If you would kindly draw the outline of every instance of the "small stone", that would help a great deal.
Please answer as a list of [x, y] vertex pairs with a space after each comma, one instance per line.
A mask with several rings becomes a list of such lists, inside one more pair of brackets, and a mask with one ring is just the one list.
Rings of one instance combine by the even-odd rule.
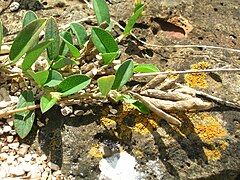
[[50, 162], [48, 162], [48, 165], [51, 169], [56, 171], [59, 170], [59, 166], [57, 164]]
[[26, 162], [27, 161], [28, 162], [32, 160], [32, 155], [30, 154], [26, 154], [24, 158]]
[[12, 130], [11, 126], [4, 126], [3, 128], [3, 132], [6, 133], [11, 131]]
[[2, 147], [1, 151], [4, 152], [5, 152], [9, 151], [9, 147], [7, 146], [3, 146], [5, 147]]
[[20, 8], [20, 4], [18, 2], [14, 2], [10, 4], [12, 5], [9, 6], [10, 11], [12, 12], [18, 10]]
[[114, 114], [113, 115], [117, 114], [118, 111], [117, 110], [112, 108], [111, 110], [110, 108], [110, 113]]
[[62, 175], [61, 170], [58, 170], [53, 172], [53, 176], [56, 176], [54, 177], [61, 175], [61, 173]]
[[12, 118], [8, 119], [7, 118], [7, 122], [9, 126], [13, 127], [13, 125], [14, 119]]
[[14, 150], [18, 150], [19, 144], [19, 142], [14, 143], [8, 144], [9, 147]]
[[28, 176], [31, 176], [31, 179], [41, 179], [41, 174], [40, 169], [39, 169], [37, 164], [33, 164], [31, 167], [31, 169], [28, 173]]
[[8, 158], [8, 154], [6, 153], [1, 153], [0, 156], [0, 160], [3, 161], [7, 159]]
[[71, 106], [65, 106], [65, 107], [61, 109], [61, 112], [63, 116], [66, 116], [72, 113], [73, 113], [73, 107]]
[[47, 156], [44, 154], [40, 157], [42, 162], [47, 160]]
[[0, 135], [3, 135], [4, 133], [2, 128], [0, 128]]
[[24, 157], [27, 153], [28, 149], [30, 146], [26, 144], [21, 144], [19, 150], [18, 149], [18, 154], [22, 157]]
[[82, 116], [84, 113], [84, 111], [82, 110], [75, 110], [74, 113], [74, 115], [78, 116]]
[[17, 166], [18, 167], [10, 166], [10, 171], [9, 171], [11, 175], [16, 176], [22, 176], [26, 173], [25, 172], [21, 167]]
[[2, 167], [4, 166], [0, 166], [0, 177], [1, 179], [5, 179], [7, 177], [7, 173], [5, 168]]
[[12, 136], [7, 136], [7, 142], [10, 143], [14, 140], [14, 137]]
[[31, 171], [32, 165], [28, 162], [23, 162], [18, 166], [21, 168], [26, 172], [27, 172]]
[[12, 135], [16, 135], [16, 131], [15, 130], [11, 130], [10, 133]]
[[47, 180], [48, 178], [48, 172], [46, 171], [44, 171], [41, 176], [41, 180]]
[[8, 164], [12, 164], [14, 162], [15, 158], [14, 156], [8, 156], [6, 161]]

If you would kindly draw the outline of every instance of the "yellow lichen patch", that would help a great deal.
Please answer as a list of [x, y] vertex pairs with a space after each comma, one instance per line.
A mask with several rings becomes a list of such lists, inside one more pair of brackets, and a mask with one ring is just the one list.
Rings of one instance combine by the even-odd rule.
[[[209, 161], [210, 160], [216, 160], [220, 158], [221, 156], [220, 150], [224, 150], [228, 147], [228, 143], [224, 140], [227, 134], [227, 132], [215, 118], [211, 116], [211, 114], [207, 112], [202, 112], [200, 113], [187, 114], [187, 115], [193, 124], [193, 128], [195, 133], [198, 135], [202, 142], [209, 144], [212, 148], [213, 149], [209, 149], [205, 147], [203, 147], [205, 154]], [[219, 148], [216, 147], [216, 143], [218, 143]], [[216, 141], [216, 140], [220, 140], [221, 141]]]
[[103, 156], [99, 149], [101, 147], [97, 144], [96, 144], [93, 146], [92, 147], [89, 151], [89, 153], [88, 151], [89, 155], [91, 155], [93, 157], [98, 158], [102, 158]]
[[203, 148], [204, 152], [208, 160], [212, 160], [215, 161], [221, 158], [221, 154], [219, 150], [215, 149], [212, 150], [211, 148], [211, 150], [204, 147]]
[[[186, 74], [184, 77], [187, 85], [191, 87], [195, 87], [206, 88], [208, 87], [207, 81], [205, 79], [207, 75], [205, 74], [207, 73], [193, 73], [191, 74]], [[192, 65], [191, 68], [193, 70], [201, 70], [208, 69], [210, 66], [210, 64], [206, 62], [199, 62], [199, 63]]]

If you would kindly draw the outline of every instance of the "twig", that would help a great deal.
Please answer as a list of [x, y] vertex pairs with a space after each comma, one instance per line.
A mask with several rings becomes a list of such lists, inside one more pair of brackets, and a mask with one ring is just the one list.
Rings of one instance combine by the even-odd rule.
[[3, 112], [0, 113], [0, 118], [13, 114], [20, 112], [30, 110], [28, 111], [34, 110], [40, 107], [40, 105], [31, 105], [33, 106], [29, 106], [22, 108], [20, 108], [16, 109]]
[[140, 73], [132, 75], [135, 77], [155, 76], [160, 74], [165, 75], [163, 74], [167, 75], [180, 74], [198, 73], [202, 73], [215, 72], [240, 72], [240, 69], [238, 68], [234, 68], [224, 69], [218, 68], [220, 69], [214, 69], [198, 70], [193, 70], [177, 71], [162, 72], [148, 73]]

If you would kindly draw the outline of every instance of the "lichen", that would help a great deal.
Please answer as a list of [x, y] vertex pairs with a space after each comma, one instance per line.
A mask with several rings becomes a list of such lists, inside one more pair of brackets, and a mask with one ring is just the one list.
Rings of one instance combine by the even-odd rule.
[[[191, 87], [195, 87], [206, 88], [208, 87], [207, 81], [205, 79], [207, 75], [205, 74], [207, 73], [193, 73], [191, 74], [186, 74], [184, 77], [187, 85]], [[193, 64], [191, 67], [192, 70], [201, 70], [208, 69], [210, 66], [210, 64], [206, 62], [200, 62], [196, 64]]]

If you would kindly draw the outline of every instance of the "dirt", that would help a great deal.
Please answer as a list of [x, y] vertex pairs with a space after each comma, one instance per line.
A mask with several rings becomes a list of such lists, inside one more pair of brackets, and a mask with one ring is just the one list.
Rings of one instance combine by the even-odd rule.
[[[60, 108], [56, 107], [44, 115], [39, 115], [38, 119], [47, 125], [39, 129], [36, 124], [31, 134], [23, 142], [31, 143], [31, 148], [48, 155], [49, 159], [59, 165], [66, 177], [74, 177], [78, 179], [98, 179], [100, 172], [98, 165], [101, 158], [98, 152], [92, 153], [92, 150], [103, 146], [111, 149], [116, 144], [136, 158], [139, 165], [136, 170], [145, 174], [144, 179], [184, 179], [238, 179], [240, 175], [240, 117], [240, 108], [234, 108], [215, 103], [216, 107], [206, 112], [190, 113], [179, 113], [178, 117], [183, 120], [183, 125], [179, 128], [170, 125], [152, 115], [147, 116], [139, 114], [136, 110], [118, 105], [113, 105], [119, 112], [115, 115], [110, 114], [108, 108], [94, 107], [81, 107], [75, 105], [75, 109], [93, 110], [93, 113], [87, 116], [75, 117], [63, 117], [60, 112]], [[133, 32], [139, 39], [148, 43], [161, 46], [174, 45], [190, 45], [194, 44], [201, 45], [218, 46], [235, 49], [240, 49], [240, 13], [239, 9], [240, 4], [239, 0], [214, 0], [210, 1], [206, 0], [199, 1], [189, 0], [145, 0], [145, 14], [135, 26]], [[192, 65], [203, 61], [209, 63], [211, 68], [240, 68], [239, 52], [235, 52], [221, 48], [217, 49], [198, 47], [183, 48], [175, 47], [159, 47], [143, 44], [131, 36], [120, 44], [121, 54], [120, 61], [130, 58], [139, 63], [150, 63], [156, 65], [162, 72], [169, 69], [176, 70], [185, 70], [190, 69]], [[54, 16], [61, 27], [71, 22], [93, 15], [93, 11], [82, 1], [50, 1], [46, 0], [42, 8], [36, 12], [39, 17], [45, 17]], [[209, 73], [206, 78], [208, 88], [194, 87], [197, 89], [225, 100], [233, 102], [240, 107], [240, 73]], [[132, 0], [108, 0], [111, 17], [122, 25], [125, 25], [133, 10]], [[21, 10], [10, 12], [6, 9], [0, 16], [6, 28], [6, 35], [16, 34], [21, 26], [21, 19], [26, 10], [31, 7], [23, 5]], [[95, 20], [82, 23], [89, 30], [93, 26], [97, 25]], [[175, 25], [174, 18], [184, 17], [183, 25]], [[121, 32], [119, 28], [115, 26], [113, 34], [116, 38]], [[186, 25], [194, 28], [189, 32], [185, 31]], [[179, 82], [184, 83], [184, 76], [181, 76]], [[154, 161], [154, 165], [150, 166], [149, 161]], [[147, 81], [142, 78], [137, 81]], [[160, 170], [161, 176], [156, 173]], [[100, 124], [106, 124], [105, 128]], [[108, 122], [103, 118], [108, 118]]]

